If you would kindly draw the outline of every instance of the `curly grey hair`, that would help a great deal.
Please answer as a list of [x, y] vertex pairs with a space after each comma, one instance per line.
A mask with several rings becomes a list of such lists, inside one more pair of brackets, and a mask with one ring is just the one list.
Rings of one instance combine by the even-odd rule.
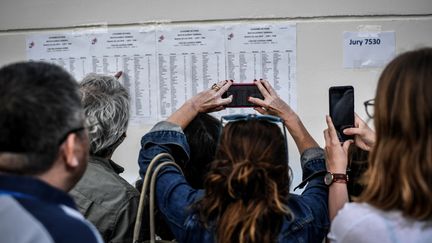
[[86, 124], [89, 130], [90, 148], [90, 154], [102, 157], [110, 157], [115, 150], [125, 137], [129, 119], [129, 112], [130, 108], [128, 92], [114, 76], [110, 76], [91, 73], [86, 76], [80, 84], [81, 97], [81, 101], [86, 117]]

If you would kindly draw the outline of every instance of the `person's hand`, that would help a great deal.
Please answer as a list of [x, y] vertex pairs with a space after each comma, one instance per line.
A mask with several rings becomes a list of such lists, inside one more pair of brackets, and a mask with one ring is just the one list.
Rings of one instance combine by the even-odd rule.
[[179, 125], [183, 129], [185, 129], [189, 123], [193, 120], [198, 113], [205, 113], [222, 110], [226, 107], [223, 106], [232, 102], [232, 95], [226, 98], [222, 98], [222, 94], [227, 91], [230, 86], [232, 85], [232, 81], [225, 80], [217, 83], [212, 86], [210, 90], [206, 90], [199, 93], [194, 96], [188, 100], [178, 109], [172, 114], [168, 117], [166, 121]]
[[354, 142], [356, 146], [366, 151], [370, 151], [374, 145], [375, 143], [375, 133], [356, 113], [355, 115], [355, 127], [353, 128], [348, 128], [343, 130], [343, 133], [347, 135], [354, 135]]
[[293, 115], [295, 115], [295, 113], [288, 104], [283, 101], [278, 95], [274, 89], [269, 83], [268, 81], [264, 80], [259, 80], [254, 82], [255, 83], [263, 96], [264, 100], [257, 98], [253, 97], [249, 97], [248, 101], [259, 106], [254, 108], [257, 111], [261, 114], [265, 114], [274, 115], [280, 117], [285, 120], [289, 119]]
[[226, 98], [222, 98], [222, 94], [225, 93], [232, 84], [232, 81], [226, 80], [221, 81], [214, 85], [212, 87], [210, 90], [206, 90], [199, 93], [193, 97], [188, 101], [195, 110], [200, 113], [205, 112], [205, 113], [217, 111], [224, 109], [224, 105], [226, 105], [232, 102], [232, 95]]
[[118, 79], [122, 76], [123, 72], [122, 71], [118, 71], [114, 76], [117, 80]]
[[348, 162], [348, 149], [350, 145], [353, 141], [349, 140], [346, 141], [341, 145], [337, 135], [336, 130], [330, 117], [326, 115], [326, 120], [328, 128], [324, 130], [325, 146], [325, 151], [327, 170], [333, 173], [341, 173], [345, 174]]

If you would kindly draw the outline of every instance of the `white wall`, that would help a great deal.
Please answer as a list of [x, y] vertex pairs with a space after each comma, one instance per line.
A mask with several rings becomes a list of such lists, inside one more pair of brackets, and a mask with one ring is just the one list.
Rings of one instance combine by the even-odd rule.
[[[357, 31], [361, 25], [379, 25], [383, 31], [396, 31], [396, 53], [424, 46], [432, 46], [432, 0], [414, 0], [410, 1], [396, 0], [376, 0], [354, 1], [332, 0], [325, 1], [319, 0], [304, 1], [280, 0], [255, 1], [251, 0], [228, 1], [224, 0], [215, 1], [203, 0], [199, 1], [187, 0], [180, 1], [156, 0], [139, 1], [135, 0], [122, 1], [104, 0], [77, 0], [73, 1], [59, 0], [0, 0], [0, 65], [20, 60], [25, 60], [25, 36], [32, 33], [51, 31], [59, 32], [63, 30], [85, 26], [105, 25], [109, 27], [134, 26], [158, 23], [168, 23], [197, 24], [205, 22], [266, 22], [289, 21], [297, 24], [297, 72], [298, 112], [307, 127], [320, 144], [324, 144], [322, 132], [325, 127], [324, 117], [328, 112], [328, 86], [347, 84], [355, 87], [355, 110], [360, 116], [365, 117], [363, 101], [374, 97], [376, 82], [381, 70], [380, 68], [346, 69], [342, 68], [342, 32], [347, 31]], [[128, 132], [128, 137], [115, 153], [114, 160], [127, 168], [124, 177], [131, 181], [138, 176], [137, 155], [140, 145], [140, 138], [150, 128], [145, 126], [131, 126]], [[294, 185], [301, 180], [298, 155], [294, 143], [290, 141], [290, 160], [295, 174]]]

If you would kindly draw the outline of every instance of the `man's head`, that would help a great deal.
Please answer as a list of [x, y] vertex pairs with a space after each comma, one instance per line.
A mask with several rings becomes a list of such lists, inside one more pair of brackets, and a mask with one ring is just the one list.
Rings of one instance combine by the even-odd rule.
[[94, 74], [88, 74], [80, 84], [81, 100], [86, 116], [86, 123], [89, 128], [90, 148], [90, 154], [101, 157], [110, 158], [115, 149], [121, 144], [126, 135], [129, 118], [129, 95], [127, 91], [114, 76], [110, 76]]
[[[80, 102], [77, 82], [66, 71], [55, 65], [39, 62], [23, 62], [4, 66], [0, 70], [0, 172], [22, 175], [43, 176], [53, 170], [64, 170], [68, 186], [78, 181], [85, 169], [87, 156], [88, 142], [84, 127], [84, 118]], [[57, 171], [56, 180], [60, 179], [62, 172]]]

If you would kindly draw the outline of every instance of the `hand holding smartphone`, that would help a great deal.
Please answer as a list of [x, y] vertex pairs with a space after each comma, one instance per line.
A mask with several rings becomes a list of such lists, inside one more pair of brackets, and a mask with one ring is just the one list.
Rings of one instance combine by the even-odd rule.
[[347, 128], [354, 127], [354, 88], [351, 86], [333, 86], [329, 88], [329, 100], [330, 116], [334, 125], [340, 142], [343, 142], [350, 139], [353, 139], [353, 136], [345, 135], [342, 131]]
[[254, 83], [233, 83], [229, 88], [222, 96], [222, 98], [226, 98], [230, 96], [231, 94], [233, 97], [232, 102], [229, 104], [225, 106], [228, 107], [252, 107], [257, 106], [254, 104], [249, 102], [248, 99], [249, 97], [253, 97], [257, 98], [264, 99], [264, 98], [258, 88]]

